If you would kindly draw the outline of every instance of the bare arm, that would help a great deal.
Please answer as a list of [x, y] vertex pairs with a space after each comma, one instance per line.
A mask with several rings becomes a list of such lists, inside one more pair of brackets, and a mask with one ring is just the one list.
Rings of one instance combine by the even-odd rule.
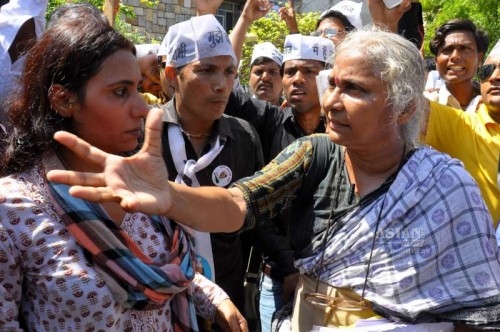
[[171, 193], [171, 204], [170, 208], [164, 215], [175, 220], [198, 230], [206, 232], [233, 232], [239, 230], [243, 225], [246, 214], [246, 204], [243, 197], [243, 193], [239, 189], [235, 188], [226, 189], [224, 188], [209, 186], [194, 188], [183, 185], [169, 182], [172, 188]]
[[371, 16], [375, 25], [385, 28], [392, 32], [397, 33], [398, 23], [401, 18], [405, 12], [411, 8], [411, 0], [403, 0], [400, 5], [392, 9], [388, 9], [384, 4], [383, 0], [368, 0], [368, 5]]
[[297, 22], [296, 18], [296, 14], [294, 9], [292, 5], [292, 1], [288, 0], [288, 4], [284, 7], [279, 8], [279, 13], [280, 19], [284, 21], [288, 29], [290, 34], [296, 34], [300, 33]]
[[241, 59], [242, 52], [245, 39], [246, 33], [251, 24], [260, 18], [265, 16], [271, 8], [271, 4], [266, 0], [247, 0], [243, 10], [234, 28], [229, 36], [234, 51], [238, 61]]
[[241, 228], [246, 214], [246, 205], [241, 191], [235, 188], [229, 189], [210, 187], [192, 188], [168, 181], [168, 173], [163, 159], [161, 142], [162, 130], [161, 109], [150, 110], [146, 123], [146, 133], [144, 145], [137, 154], [125, 158], [120, 156], [109, 154], [90, 145], [76, 136], [67, 132], [57, 132], [54, 137], [61, 144], [81, 157], [102, 167], [102, 172], [98, 173], [82, 172], [77, 172], [69, 170], [57, 170], [51, 171], [46, 175], [50, 181], [63, 183], [73, 186], [70, 190], [71, 195], [94, 202], [118, 202], [125, 211], [137, 211], [152, 215], [163, 215], [198, 230], [208, 232], [232, 232]]

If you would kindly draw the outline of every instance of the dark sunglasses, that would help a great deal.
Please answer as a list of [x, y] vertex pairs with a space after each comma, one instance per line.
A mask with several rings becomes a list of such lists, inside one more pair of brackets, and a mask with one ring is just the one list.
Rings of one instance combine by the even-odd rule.
[[158, 64], [162, 70], [163, 69], [166, 67], [166, 61], [163, 61], [163, 56], [158, 56], [157, 60], [158, 62]]
[[500, 63], [495, 63], [497, 64], [489, 64], [481, 66], [478, 70], [478, 71], [477, 75], [480, 80], [480, 81], [484, 81], [490, 78], [496, 68], [500, 68]]
[[339, 31], [338, 29], [334, 28], [326, 28], [322, 30], [317, 30], [311, 33], [311, 36], [320, 36], [324, 33], [327, 38], [331, 38], [339, 34], [341, 34], [345, 32], [343, 31]]

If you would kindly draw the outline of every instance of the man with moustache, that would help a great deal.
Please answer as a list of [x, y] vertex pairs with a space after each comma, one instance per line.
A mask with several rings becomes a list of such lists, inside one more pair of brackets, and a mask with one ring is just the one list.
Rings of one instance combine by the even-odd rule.
[[[234, 91], [229, 100], [225, 113], [246, 119], [255, 126], [260, 136], [264, 152], [265, 161], [268, 162], [286, 147], [298, 138], [315, 133], [325, 133], [325, 120], [321, 113], [321, 107], [317, 88], [316, 77], [326, 66], [334, 50], [334, 44], [330, 39], [319, 37], [295, 34], [287, 36], [284, 44], [283, 61], [281, 69], [284, 97], [288, 106], [282, 109], [249, 97], [238, 91]], [[284, 220], [286, 213], [285, 211], [279, 220], [272, 220], [248, 232], [244, 237], [252, 240], [253, 247], [261, 250], [264, 257], [262, 268], [259, 307], [262, 332], [271, 331], [271, 322], [273, 314], [293, 298], [298, 278], [298, 271], [293, 264], [293, 250], [290, 246], [286, 237], [287, 233]], [[238, 28], [244, 27], [252, 23], [251, 15], [242, 15], [231, 35], [232, 45], [239, 45], [239, 40], [245, 36]]]
[[[166, 104], [162, 106], [164, 126], [162, 139], [164, 160], [171, 180], [189, 186], [212, 186], [227, 187], [237, 179], [254, 174], [263, 164], [262, 151], [258, 135], [248, 122], [223, 114], [236, 77], [237, 62], [227, 34], [213, 15], [201, 15], [170, 27], [159, 49], [162, 71], [162, 86], [167, 83], [174, 87], [175, 92], [172, 99]], [[241, 312], [244, 312], [244, 298], [243, 285], [244, 269], [241, 242], [239, 234], [212, 234], [193, 231], [199, 271], [219, 285], [229, 296]], [[204, 330], [218, 329], [214, 327], [199, 325]]]
[[[326, 38], [296, 34], [286, 36], [284, 45], [283, 62], [281, 69], [284, 96], [287, 107], [281, 109], [263, 101], [250, 97], [238, 90], [233, 90], [225, 111], [226, 114], [242, 118], [254, 125], [260, 135], [265, 161], [270, 161], [284, 148], [298, 138], [306, 135], [325, 132], [324, 119], [321, 115], [321, 107], [317, 89], [316, 76], [327, 67], [327, 63], [334, 50], [333, 42]], [[233, 29], [231, 40], [235, 38]]]
[[[313, 36], [303, 36], [299, 34], [291, 34], [286, 37], [284, 45], [283, 59], [280, 71], [282, 77], [283, 93], [287, 107], [282, 109], [254, 98], [250, 98], [238, 89], [234, 89], [224, 113], [242, 118], [250, 122], [259, 132], [263, 148], [265, 161], [271, 160], [285, 147], [298, 138], [313, 133], [324, 132], [324, 125], [321, 115], [321, 107], [316, 84], [316, 77], [320, 71], [326, 68], [334, 49], [334, 44], [330, 39]], [[242, 50], [247, 30], [253, 22], [265, 15], [271, 7], [262, 5], [259, 0], [247, 0], [242, 12], [229, 37], [237, 58], [241, 58]], [[215, 12], [217, 7], [212, 7], [210, 11]]]
[[265, 43], [256, 44], [253, 49], [250, 65], [249, 89], [251, 94], [256, 98], [267, 101], [272, 104], [277, 106], [281, 106], [283, 99], [282, 95], [283, 89], [282, 83], [281, 68], [283, 56], [281, 52], [270, 42], [263, 42]]
[[[287, 35], [284, 43], [283, 60], [280, 71], [282, 77], [283, 91], [286, 105], [283, 109], [249, 96], [235, 88], [224, 113], [245, 119], [255, 126], [260, 136], [266, 164], [272, 160], [285, 148], [298, 138], [312, 134], [325, 132], [325, 119], [322, 114], [316, 78], [321, 71], [325, 69], [334, 51], [334, 45], [331, 39], [314, 36], [303, 36], [299, 34]], [[264, 224], [243, 234], [244, 246], [252, 245], [254, 250], [251, 255], [257, 255], [256, 250], [261, 250], [264, 258], [261, 269], [259, 308], [262, 332], [270, 331], [273, 314], [293, 298], [299, 275], [293, 264], [293, 250], [288, 242], [285, 218], [288, 212], [284, 211], [278, 220], [270, 220]], [[262, 16], [270, 8], [260, 6], [259, 1], [248, 0], [230, 36], [236, 56], [240, 57], [246, 32], [251, 24]]]

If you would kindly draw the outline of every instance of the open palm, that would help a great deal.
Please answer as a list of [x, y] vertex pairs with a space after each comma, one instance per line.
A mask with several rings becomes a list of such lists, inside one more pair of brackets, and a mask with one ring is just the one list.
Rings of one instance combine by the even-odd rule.
[[146, 133], [144, 145], [140, 151], [131, 157], [123, 157], [107, 153], [92, 146], [76, 136], [67, 132], [57, 132], [54, 137], [57, 141], [81, 157], [102, 167], [102, 173], [78, 172], [67, 170], [53, 170], [46, 175], [50, 181], [65, 183], [72, 186], [70, 192], [73, 196], [95, 202], [119, 202], [122, 208], [127, 211], [139, 211], [150, 215], [163, 214], [169, 209], [171, 200], [169, 191], [168, 174], [162, 155], [161, 142], [162, 121], [161, 120], [161, 109], [150, 110], [146, 123]]

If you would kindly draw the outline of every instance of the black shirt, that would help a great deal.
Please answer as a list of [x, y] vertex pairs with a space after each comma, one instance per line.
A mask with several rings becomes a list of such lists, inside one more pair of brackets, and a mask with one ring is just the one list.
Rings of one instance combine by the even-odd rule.
[[[254, 125], [260, 136], [264, 153], [264, 158], [267, 164], [284, 149], [298, 138], [306, 136], [305, 132], [295, 120], [294, 112], [291, 106], [283, 109], [261, 100], [249, 96], [239, 91], [233, 91], [224, 113], [243, 118]], [[287, 232], [285, 219], [288, 211], [283, 211], [281, 216], [257, 226], [253, 229], [246, 232], [245, 237], [250, 238], [249, 242], [262, 251], [265, 263], [271, 266], [271, 277], [276, 280], [281, 281], [287, 276], [298, 271], [294, 266], [293, 252], [286, 236]], [[325, 120], [322, 116], [320, 123], [314, 133], [325, 133]]]
[[[223, 187], [228, 187], [233, 182], [241, 178], [252, 175], [263, 166], [262, 150], [259, 137], [254, 128], [244, 120], [225, 115], [215, 121], [212, 136], [220, 134], [226, 137], [226, 141], [222, 150], [208, 166], [195, 174], [201, 186], [216, 186], [217, 178], [214, 172], [222, 167], [227, 167], [231, 174], [231, 181]], [[211, 241], [215, 272], [215, 281], [230, 297], [240, 311], [244, 313], [244, 295], [243, 284], [244, 268], [240, 236], [238, 233], [231, 234], [221, 233], [211, 233]], [[164, 126], [162, 140], [164, 157], [168, 171], [170, 180], [174, 181], [178, 174], [171, 154], [167, 128], [169, 123], [179, 124], [179, 119], [175, 109], [175, 101], [173, 100], [162, 106]], [[198, 160], [197, 155], [187, 136], [183, 134], [185, 145], [186, 155], [188, 159]], [[207, 153], [210, 148], [208, 143], [200, 155]]]

